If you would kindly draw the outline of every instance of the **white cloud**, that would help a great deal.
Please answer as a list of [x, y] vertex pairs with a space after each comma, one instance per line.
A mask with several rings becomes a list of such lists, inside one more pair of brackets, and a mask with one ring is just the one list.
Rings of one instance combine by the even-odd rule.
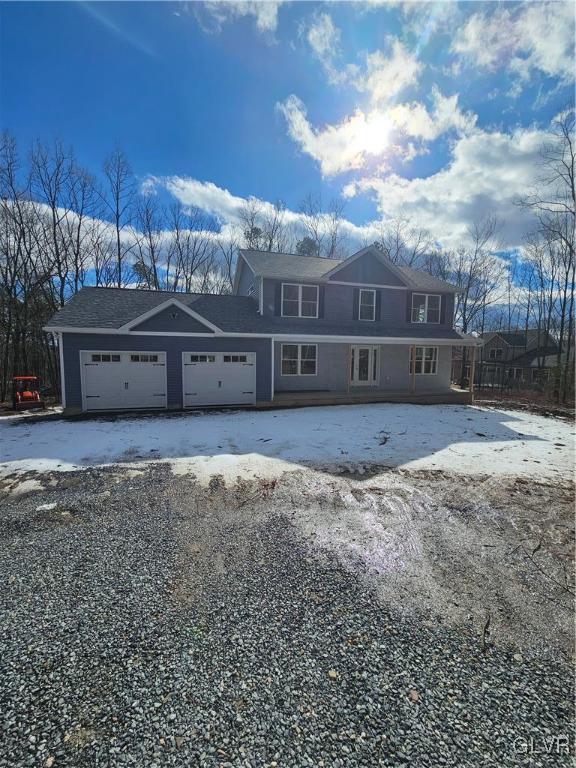
[[289, 135], [303, 152], [317, 161], [324, 176], [329, 176], [348, 171], [364, 168], [375, 158], [385, 158], [390, 152], [407, 160], [425, 151], [422, 147], [417, 148], [412, 144], [403, 147], [399, 142], [401, 136], [430, 142], [451, 129], [463, 133], [470, 131], [475, 126], [476, 116], [471, 113], [462, 113], [458, 106], [458, 94], [446, 98], [436, 89], [432, 93], [433, 109], [432, 114], [419, 102], [398, 105], [389, 109], [373, 109], [365, 113], [359, 109], [339, 123], [318, 129], [311, 126], [303, 103], [294, 94], [277, 106], [287, 121]]
[[154, 184], [164, 186], [168, 192], [184, 205], [198, 207], [206, 213], [215, 216], [220, 222], [238, 222], [240, 210], [245, 202], [244, 198], [232, 195], [229, 191], [218, 186], [211, 182], [201, 181], [187, 177], [173, 176], [153, 179]]
[[314, 129], [308, 120], [305, 106], [296, 96], [292, 95], [277, 107], [287, 121], [289, 134], [302, 151], [317, 161], [325, 177], [346, 171], [364, 167], [370, 157], [382, 156], [389, 145], [389, 134], [392, 126], [385, 113], [375, 110], [365, 114], [360, 109], [336, 125], [328, 125], [321, 129]]
[[460, 133], [469, 133], [476, 124], [477, 116], [471, 112], [462, 113], [458, 105], [458, 93], [451, 96], [443, 96], [438, 89], [434, 88], [432, 94], [433, 110], [431, 114], [421, 102], [413, 102], [409, 104], [401, 104], [391, 108], [386, 114], [392, 123], [400, 130], [408, 136], [426, 141], [433, 141], [443, 134], [451, 130], [455, 130]]
[[459, 31], [452, 45], [452, 51], [471, 61], [475, 65], [493, 71], [507, 66], [523, 79], [528, 78], [532, 70], [538, 70], [546, 75], [556, 77], [567, 83], [574, 79], [574, 27], [575, 23], [574, 6], [571, 2], [557, 2], [545, 3], [534, 2], [519, 5], [515, 9], [498, 8], [491, 13], [474, 13]]
[[239, 0], [229, 2], [225, 0], [215, 0], [202, 3], [202, 8], [209, 14], [216, 26], [216, 30], [219, 30], [222, 24], [239, 18], [249, 16], [253, 17], [258, 31], [265, 33], [275, 33], [278, 22], [278, 10], [285, 0]]
[[368, 93], [372, 105], [380, 105], [387, 102], [408, 87], [416, 84], [422, 67], [415, 54], [409, 52], [397, 38], [390, 38], [391, 49], [390, 56], [385, 56], [380, 50], [367, 54], [365, 71], [361, 71], [354, 80], [354, 85], [359, 91]]
[[334, 24], [331, 16], [326, 13], [319, 13], [314, 16], [310, 25], [306, 31], [306, 38], [310, 47], [315, 55], [323, 65], [332, 81], [339, 79], [339, 74], [335, 68], [333, 63], [336, 56], [338, 55], [340, 46], [340, 32]]
[[[272, 214], [274, 207], [272, 203], [251, 196], [246, 198], [232, 194], [229, 190], [222, 188], [211, 182], [200, 181], [190, 177], [173, 176], [169, 177], [159, 177], [149, 176], [144, 181], [147, 190], [163, 188], [185, 206], [196, 207], [216, 218], [220, 225], [220, 236], [233, 238], [234, 230], [242, 226], [241, 210], [248, 201], [256, 201], [264, 215]], [[362, 225], [357, 225], [347, 219], [343, 219], [341, 229], [343, 235], [349, 240], [351, 248], [362, 247], [365, 243], [375, 241], [378, 231], [378, 222], [368, 222]], [[291, 227], [295, 236], [300, 238], [304, 233], [302, 226], [302, 214], [298, 211], [287, 209], [284, 214], [284, 222]]]
[[534, 224], [529, 212], [513, 204], [516, 198], [526, 193], [535, 183], [540, 171], [540, 148], [549, 135], [544, 131], [520, 129], [511, 134], [477, 131], [461, 138], [454, 144], [452, 160], [446, 168], [428, 178], [415, 178], [410, 180], [394, 175], [383, 178], [366, 178], [348, 185], [343, 192], [349, 197], [368, 192], [374, 195], [382, 216], [410, 216], [445, 244], [457, 245], [466, 235], [466, 231], [472, 223], [493, 214], [503, 221], [504, 245], [510, 248], [520, 246], [523, 237]]

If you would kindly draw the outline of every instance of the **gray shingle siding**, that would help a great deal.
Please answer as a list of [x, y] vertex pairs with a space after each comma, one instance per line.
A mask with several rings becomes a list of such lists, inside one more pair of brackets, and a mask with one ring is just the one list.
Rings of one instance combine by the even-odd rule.
[[182, 408], [182, 352], [204, 351], [227, 352], [256, 352], [257, 399], [267, 401], [271, 396], [271, 343], [269, 339], [227, 338], [223, 337], [207, 338], [189, 337], [100, 334], [63, 333], [63, 349], [66, 389], [66, 407], [77, 409], [82, 407], [80, 351], [86, 350], [166, 352], [167, 390], [168, 408]]

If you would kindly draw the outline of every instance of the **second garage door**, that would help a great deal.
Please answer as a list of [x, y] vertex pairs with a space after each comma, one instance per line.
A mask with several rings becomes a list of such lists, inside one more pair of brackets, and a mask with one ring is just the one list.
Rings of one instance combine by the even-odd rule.
[[207, 353], [185, 352], [183, 356], [183, 397], [184, 407], [216, 405], [252, 404], [256, 401], [256, 353]]

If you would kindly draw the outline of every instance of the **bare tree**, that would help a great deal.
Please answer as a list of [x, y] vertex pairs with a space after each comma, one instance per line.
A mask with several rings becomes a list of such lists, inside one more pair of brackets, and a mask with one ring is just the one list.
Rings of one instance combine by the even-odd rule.
[[555, 395], [558, 400], [566, 400], [573, 388], [574, 374], [571, 358], [573, 354], [574, 332], [574, 302], [576, 269], [575, 250], [576, 210], [576, 183], [575, 178], [576, 164], [575, 109], [571, 108], [562, 112], [552, 125], [552, 138], [543, 145], [541, 151], [541, 173], [534, 190], [517, 203], [532, 210], [538, 222], [538, 231], [547, 245], [548, 251], [555, 254], [549, 266], [554, 270], [547, 277], [551, 290], [557, 290], [558, 340], [557, 374], [555, 381]]
[[304, 234], [302, 238], [296, 245], [297, 252], [308, 255], [318, 255], [330, 258], [341, 258], [344, 246], [344, 238], [342, 232], [342, 217], [344, 209], [344, 203], [335, 199], [331, 201], [327, 211], [323, 210], [321, 200], [311, 195], [306, 195], [300, 206], [300, 224]]
[[211, 230], [209, 217], [197, 208], [185, 209], [179, 202], [171, 207], [169, 215], [168, 224], [170, 231], [167, 249], [167, 286], [169, 290], [190, 292], [199, 290], [199, 287], [205, 285], [206, 277], [205, 267], [214, 263], [215, 255], [218, 245], [215, 235]]
[[[494, 217], [474, 223], [469, 230], [469, 242], [461, 246], [454, 255], [452, 281], [461, 288], [456, 298], [455, 315], [456, 322], [465, 334], [474, 329], [483, 323], [487, 307], [502, 299], [502, 281], [505, 270], [505, 263], [495, 255], [499, 248], [497, 240], [498, 222]], [[467, 350], [464, 346], [463, 350], [462, 371], [460, 385], [464, 388]]]
[[164, 212], [154, 195], [140, 196], [137, 204], [135, 220], [136, 226], [136, 260], [133, 266], [133, 270], [138, 279], [139, 283], [149, 289], [162, 290], [170, 279], [163, 262], [163, 253], [165, 249], [165, 221]]
[[134, 249], [134, 242], [123, 237], [125, 231], [132, 222], [134, 212], [135, 188], [135, 183], [131, 167], [124, 153], [120, 149], [115, 149], [104, 162], [103, 168], [106, 181], [106, 186], [102, 197], [114, 228], [115, 239], [115, 254], [117, 278], [117, 286], [121, 287], [125, 281], [124, 268], [125, 262]]

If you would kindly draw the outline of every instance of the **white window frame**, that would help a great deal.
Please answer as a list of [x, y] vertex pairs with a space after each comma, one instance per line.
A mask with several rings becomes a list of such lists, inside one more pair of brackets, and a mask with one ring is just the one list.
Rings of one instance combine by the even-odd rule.
[[[296, 317], [310, 319], [318, 319], [319, 303], [319, 288], [317, 285], [290, 283], [282, 283], [281, 290], [281, 317]], [[284, 313], [284, 286], [297, 287], [298, 289], [298, 315], [288, 315]], [[302, 288], [313, 288], [316, 292], [316, 311], [315, 315], [302, 315]], [[297, 301], [294, 299], [286, 299], [289, 301]]]
[[[374, 322], [376, 318], [376, 289], [365, 289], [361, 288], [363, 289], [359, 289], [358, 306], [358, 320], [366, 322]], [[372, 294], [373, 301], [372, 306], [372, 318], [362, 318], [361, 314], [362, 306], [362, 293], [368, 293]]]
[[[489, 359], [492, 360], [499, 360], [503, 358], [503, 354], [504, 350], [501, 348], [493, 348], [489, 350]], [[501, 353], [499, 354], [496, 353]]]
[[[281, 343], [280, 358], [280, 375], [283, 377], [306, 376], [317, 376], [318, 370], [318, 344], [298, 343], [293, 343], [287, 342], [282, 344]], [[294, 346], [298, 348], [297, 365], [297, 372], [293, 374], [283, 372], [284, 350], [285, 346]], [[302, 346], [314, 347], [315, 351], [315, 373], [301, 373], [302, 363]], [[291, 361], [294, 358], [290, 358]]]
[[[414, 347], [414, 365], [415, 371], [413, 374], [412, 367], [413, 360], [412, 355], [412, 349], [409, 350], [409, 371], [410, 375], [427, 375], [425, 376], [437, 375], [438, 371], [439, 346], [421, 346], [419, 345]], [[428, 372], [424, 371], [426, 359], [426, 350], [430, 349], [435, 350], [434, 356], [432, 360], [434, 364], [434, 370]], [[417, 350], [422, 349], [422, 355], [421, 359], [417, 358]], [[421, 362], [421, 370], [417, 371], [417, 362]]]
[[[433, 324], [440, 324], [441, 319], [442, 301], [442, 294], [432, 294], [412, 292], [411, 311], [411, 322], [417, 324], [422, 324], [426, 323]], [[424, 297], [425, 299], [424, 313], [425, 319], [423, 320], [413, 320], [414, 312], [414, 301], [415, 297]], [[432, 321], [428, 319], [428, 314], [429, 308], [428, 306], [430, 297], [434, 297], [439, 299], [438, 310], [438, 321]]]

